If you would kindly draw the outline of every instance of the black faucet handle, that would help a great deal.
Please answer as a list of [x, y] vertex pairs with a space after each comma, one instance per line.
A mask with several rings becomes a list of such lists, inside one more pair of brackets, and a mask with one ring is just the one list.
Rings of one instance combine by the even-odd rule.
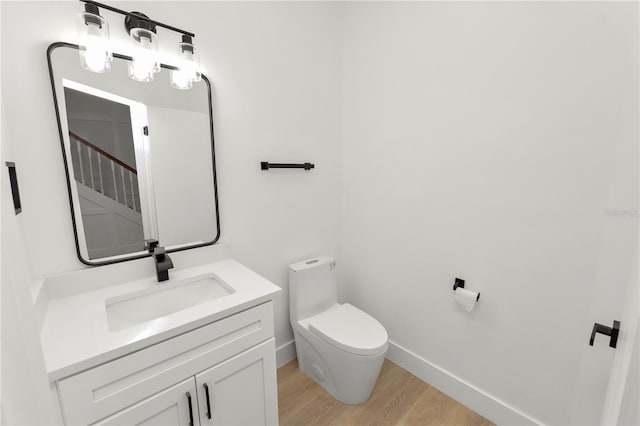
[[153, 253], [156, 248], [159, 244], [158, 240], [152, 239], [147, 239], [149, 240], [145, 240], [145, 249], [148, 250], [149, 253]]

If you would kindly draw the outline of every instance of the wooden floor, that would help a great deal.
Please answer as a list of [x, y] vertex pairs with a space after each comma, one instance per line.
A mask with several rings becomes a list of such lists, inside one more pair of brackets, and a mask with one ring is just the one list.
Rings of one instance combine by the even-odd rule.
[[371, 398], [364, 404], [357, 406], [347, 405], [337, 401], [311, 379], [298, 370], [296, 359], [278, 369], [279, 420], [282, 426], [333, 425], [352, 425], [381, 426], [404, 425], [410, 426], [425, 425], [467, 425], [490, 426], [490, 422], [388, 360], [384, 364]]

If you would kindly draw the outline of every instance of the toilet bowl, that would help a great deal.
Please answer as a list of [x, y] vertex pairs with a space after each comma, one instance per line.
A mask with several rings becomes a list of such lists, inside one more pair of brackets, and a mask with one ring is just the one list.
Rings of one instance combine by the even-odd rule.
[[290, 300], [290, 319], [294, 334], [299, 368], [337, 399], [348, 404], [360, 404], [368, 400], [372, 392], [381, 369], [388, 346], [388, 336], [384, 327], [374, 318], [349, 303], [337, 304], [336, 267], [335, 260], [330, 257], [318, 257], [290, 265], [289, 270]]

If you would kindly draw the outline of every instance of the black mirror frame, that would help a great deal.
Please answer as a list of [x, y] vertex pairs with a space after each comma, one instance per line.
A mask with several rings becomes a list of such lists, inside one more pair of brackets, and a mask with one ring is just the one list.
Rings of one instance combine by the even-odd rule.
[[[60, 120], [60, 115], [57, 96], [56, 97], [55, 84], [51, 54], [56, 48], [63, 47], [71, 48], [79, 50], [79, 46], [75, 44], [64, 42], [55, 42], [47, 47], [47, 60], [58, 129], [61, 146], [66, 178], [74, 237], [78, 259], [84, 264], [90, 266], [101, 266], [133, 260], [150, 257], [151, 253], [136, 254], [125, 258], [113, 259], [102, 261], [92, 261], [83, 258], [80, 250], [79, 243], [78, 232], [76, 222], [76, 213], [73, 206], [70, 172], [65, 148], [62, 124]], [[219, 239], [221, 233], [217, 184], [215, 150], [213, 120], [213, 113], [210, 80], [202, 73], [202, 79], [206, 84], [207, 88], [212, 158], [212, 166], [214, 190], [214, 196], [215, 214], [217, 233], [215, 237], [212, 241], [183, 246], [166, 250], [167, 253], [171, 253], [215, 244]], [[113, 52], [113, 57], [131, 61], [131, 57]], [[176, 67], [169, 65], [161, 64], [161, 68], [175, 71]]]

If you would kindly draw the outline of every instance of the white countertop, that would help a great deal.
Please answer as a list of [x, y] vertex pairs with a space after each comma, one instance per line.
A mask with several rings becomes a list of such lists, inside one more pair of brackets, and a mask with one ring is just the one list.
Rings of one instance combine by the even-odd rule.
[[134, 281], [49, 300], [43, 320], [41, 331], [41, 339], [47, 371], [51, 381], [71, 375], [159, 342], [273, 299], [282, 292], [280, 288], [233, 259], [232, 258], [184, 269], [171, 269], [169, 283], [203, 274], [212, 273], [236, 291], [232, 294], [207, 302], [149, 321], [117, 331], [109, 331], [105, 300], [147, 288], [156, 288], [165, 284], [158, 283], [155, 276]]

